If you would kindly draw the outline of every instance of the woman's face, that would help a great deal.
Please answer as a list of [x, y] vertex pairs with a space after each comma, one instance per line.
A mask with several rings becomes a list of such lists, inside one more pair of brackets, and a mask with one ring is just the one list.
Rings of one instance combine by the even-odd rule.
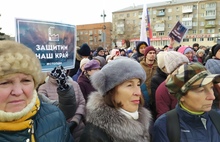
[[213, 88], [213, 83], [211, 82], [204, 86], [194, 89], [189, 90], [185, 96], [182, 96], [180, 100], [183, 105], [188, 109], [191, 111], [196, 112], [205, 112], [210, 111], [212, 107], [213, 101], [215, 98]]
[[87, 72], [89, 76], [93, 75], [94, 73], [100, 70], [101, 69], [93, 69], [89, 71], [87, 71]]
[[184, 54], [189, 60], [190, 61], [194, 60], [193, 59], [193, 52], [188, 52]]
[[127, 81], [117, 86], [116, 89], [115, 99], [116, 103], [120, 103], [121, 102], [123, 106], [122, 105], [122, 109], [123, 109], [129, 112], [133, 112], [137, 111], [140, 103], [141, 92], [140, 85], [140, 80], [138, 79], [132, 79]]
[[139, 51], [142, 55], [143, 53], [144, 55], [145, 49], [147, 46], [144, 44], [143, 44], [139, 47]]
[[6, 76], [2, 79], [0, 79], [0, 110], [7, 112], [18, 112], [25, 108], [31, 101], [33, 97], [34, 85], [34, 81], [32, 76], [31, 75], [27, 75], [20, 73], [14, 73], [16, 74], [11, 74]]

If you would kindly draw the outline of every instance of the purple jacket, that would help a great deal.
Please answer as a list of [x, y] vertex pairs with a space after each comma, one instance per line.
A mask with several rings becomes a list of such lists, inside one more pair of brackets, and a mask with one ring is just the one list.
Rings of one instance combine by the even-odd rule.
[[90, 78], [87, 78], [84, 74], [83, 72], [79, 77], [77, 83], [78, 81], [78, 83], [80, 87], [84, 97], [87, 103], [87, 101], [88, 97], [91, 92], [96, 91], [96, 90], [92, 85], [89, 79]]

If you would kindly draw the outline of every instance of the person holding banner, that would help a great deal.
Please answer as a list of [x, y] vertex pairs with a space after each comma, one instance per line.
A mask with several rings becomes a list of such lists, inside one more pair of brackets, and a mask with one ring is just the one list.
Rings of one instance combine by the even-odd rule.
[[[61, 93], [67, 97], [70, 95], [74, 95], [75, 96], [75, 104], [76, 104], [75, 108], [63, 109], [62, 110], [66, 115], [64, 116], [68, 116], [67, 119], [68, 124], [70, 124], [70, 129], [75, 141], [76, 142], [78, 142], [81, 134], [82, 133], [84, 128], [85, 110], [85, 100], [83, 96], [82, 92], [78, 83], [72, 80], [72, 79], [69, 75], [68, 77], [66, 70], [61, 66], [56, 66], [50, 73], [48, 81], [40, 86], [37, 93], [45, 95], [47, 97], [51, 100], [59, 101], [60, 104], [61, 95], [59, 90], [63, 91], [63, 93]], [[74, 102], [74, 101], [71, 102], [73, 103], [69, 102], [71, 106]], [[65, 105], [65, 102], [63, 102], [63, 105]]]
[[52, 142], [73, 142], [73, 139], [67, 125], [65, 117], [59, 108], [42, 102], [38, 97], [36, 89], [41, 81], [41, 65], [34, 52], [29, 48], [22, 44], [12, 41], [7, 41], [0, 41], [0, 96], [0, 141], [18, 141], [45, 142], [43, 141]]

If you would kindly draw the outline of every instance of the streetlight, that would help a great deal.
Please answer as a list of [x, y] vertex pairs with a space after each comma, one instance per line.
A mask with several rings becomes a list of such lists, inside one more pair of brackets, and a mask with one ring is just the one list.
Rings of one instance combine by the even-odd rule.
[[102, 48], [105, 48], [105, 43], [106, 45], [105, 41], [106, 43], [106, 35], [105, 31], [106, 27], [105, 24], [105, 17], [108, 15], [106, 15], [104, 10], [103, 9], [103, 14], [101, 14], [101, 17], [103, 17], [103, 25], [104, 23], [103, 28], [102, 38], [103, 40], [103, 45], [104, 47]]

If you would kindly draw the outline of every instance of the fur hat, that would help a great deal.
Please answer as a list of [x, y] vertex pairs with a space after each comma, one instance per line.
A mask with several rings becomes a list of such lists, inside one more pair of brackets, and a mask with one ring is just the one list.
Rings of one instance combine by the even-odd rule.
[[149, 46], [145, 48], [144, 57], [146, 57], [146, 56], [150, 50], [151, 52], [152, 50], [156, 52], [156, 50], [153, 46]]
[[5, 40], [0, 42], [0, 78], [2, 78], [6, 75], [17, 73], [23, 73], [32, 76], [35, 84], [35, 88], [37, 88], [39, 84], [40, 84], [42, 80], [41, 75], [42, 75], [41, 66], [39, 59], [38, 59], [33, 51], [29, 48], [22, 44], [18, 43], [14, 41], [9, 41]]
[[84, 69], [85, 70], [90, 71], [88, 70], [99, 69], [101, 68], [99, 64], [96, 60], [90, 60], [89, 62], [85, 64]]
[[141, 80], [141, 84], [145, 82], [146, 78], [146, 74], [144, 70], [138, 62], [134, 60], [127, 57], [120, 57], [114, 60], [113, 60], [104, 66], [100, 71], [96, 72], [91, 76], [91, 80], [93, 87], [97, 90], [103, 95], [107, 94], [105, 93], [112, 89], [116, 86], [128, 80], [135, 78], [137, 78]]
[[157, 59], [158, 67], [162, 70], [165, 66], [164, 57], [167, 52], [163, 51], [160, 51], [157, 55]]
[[82, 66], [89, 62], [90, 60], [87, 58], [83, 58], [80, 62], [80, 69], [82, 69]]
[[167, 52], [164, 56], [164, 62], [167, 72], [168, 73], [170, 74], [171, 73], [177, 68], [184, 63], [188, 63], [189, 61], [189, 60], [186, 56], [179, 52], [175, 51], [171, 51]]
[[[211, 74], [202, 64], [198, 62], [193, 62], [195, 63], [190, 63], [181, 65], [180, 67], [175, 70], [175, 73], [169, 75], [166, 81], [166, 86], [170, 93], [172, 94], [179, 100], [181, 97], [182, 96], [186, 94], [186, 92], [192, 88], [198, 88], [203, 86], [213, 81], [213, 83], [219, 83], [220, 81], [220, 75], [218, 74]], [[196, 83], [197, 81], [201, 81], [196, 85], [194, 85], [195, 81]]]
[[84, 43], [83, 45], [82, 43], [82, 47], [81, 45], [80, 49], [77, 50], [77, 53], [82, 56], [90, 56], [91, 50], [88, 44]]
[[106, 62], [107, 63], [105, 58], [101, 56], [97, 56], [93, 57], [94, 60], [98, 60], [100, 64], [100, 65], [102, 68], [105, 64], [106, 66]]

